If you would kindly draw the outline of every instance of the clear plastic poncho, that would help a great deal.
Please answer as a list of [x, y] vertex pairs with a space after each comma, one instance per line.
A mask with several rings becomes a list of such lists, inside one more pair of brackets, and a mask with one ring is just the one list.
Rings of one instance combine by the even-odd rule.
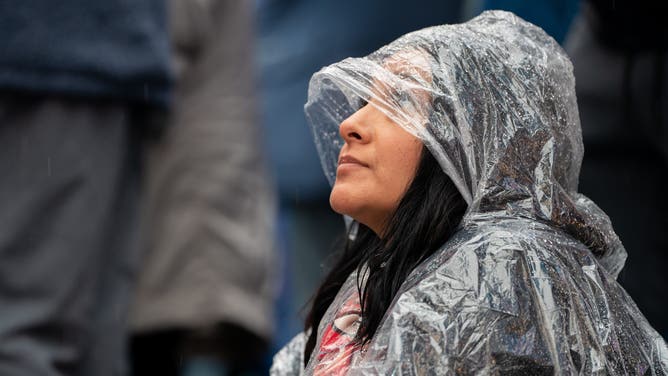
[[607, 217], [594, 203], [576, 192], [583, 150], [571, 62], [557, 43], [540, 29], [508, 12], [488, 11], [464, 24], [433, 27], [410, 33], [364, 58], [350, 58], [322, 69], [312, 77], [306, 110], [327, 177], [333, 183], [340, 149], [339, 124], [360, 107], [360, 100], [368, 101], [405, 129], [421, 139], [470, 204], [458, 231], [441, 249], [414, 270], [403, 285], [370, 343], [351, 355], [347, 346], [327, 350], [347, 357], [345, 366], [330, 364], [319, 353], [324, 329], [337, 318], [337, 312], [357, 291], [355, 274], [349, 277], [320, 323], [317, 343], [307, 367], [303, 369], [304, 333], [298, 336], [275, 356], [272, 374], [380, 374], [408, 375], [501, 374], [531, 375], [548, 374], [668, 375], [668, 352], [665, 341], [656, 333], [615, 279], [627, 256]]

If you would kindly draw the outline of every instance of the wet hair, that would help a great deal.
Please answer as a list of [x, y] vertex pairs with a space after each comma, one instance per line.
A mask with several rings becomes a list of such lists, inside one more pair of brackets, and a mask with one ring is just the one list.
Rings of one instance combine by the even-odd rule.
[[[312, 300], [311, 309], [305, 320], [305, 329], [311, 331], [304, 350], [304, 362], [308, 362], [316, 344], [317, 329], [325, 313], [349, 275], [356, 270], [358, 271], [358, 290], [361, 301], [361, 323], [355, 340], [362, 345], [372, 339], [384, 316], [400, 287], [412, 270], [436, 251], [447, 241], [456, 230], [467, 208], [465, 201], [450, 178], [446, 175], [432, 154], [423, 146], [420, 162], [414, 178], [400, 202], [396, 210], [387, 222], [385, 236], [381, 239], [369, 228], [360, 223], [356, 237], [352, 241], [347, 235], [338, 259], [318, 289]], [[362, 273], [368, 274], [366, 284], [362, 285]]]

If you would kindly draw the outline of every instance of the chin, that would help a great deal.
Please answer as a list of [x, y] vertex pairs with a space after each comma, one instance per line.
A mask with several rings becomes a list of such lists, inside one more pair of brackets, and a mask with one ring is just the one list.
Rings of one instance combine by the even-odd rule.
[[359, 211], [359, 206], [354, 198], [353, 199], [354, 195], [351, 195], [347, 190], [342, 188], [335, 185], [330, 195], [329, 202], [332, 209], [337, 213], [355, 218], [355, 213]]

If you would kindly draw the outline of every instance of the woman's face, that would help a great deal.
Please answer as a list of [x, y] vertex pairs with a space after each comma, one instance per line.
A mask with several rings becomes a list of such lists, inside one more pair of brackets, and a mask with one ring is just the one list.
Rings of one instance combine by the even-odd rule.
[[371, 104], [367, 104], [340, 124], [340, 134], [345, 143], [340, 152], [336, 178], [330, 197], [330, 205], [338, 213], [348, 215], [373, 230], [378, 236], [382, 236], [385, 224], [390, 215], [395, 211], [400, 201], [414, 177], [420, 160], [422, 145], [420, 140], [406, 131]]

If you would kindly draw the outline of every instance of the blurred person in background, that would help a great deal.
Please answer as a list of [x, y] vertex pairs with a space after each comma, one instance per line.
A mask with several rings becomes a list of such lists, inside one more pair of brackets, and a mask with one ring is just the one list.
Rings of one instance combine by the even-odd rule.
[[97, 1], [67, 0], [55, 2], [27, 0], [0, 4], [0, 196], [0, 375], [122, 375], [126, 373], [125, 355], [126, 321], [130, 291], [134, 283], [138, 252], [136, 244], [141, 157], [143, 136], [148, 128], [161, 125], [161, 116], [170, 96], [169, 51], [163, 0], [132, 2], [115, 0]]
[[258, 0], [258, 68], [260, 73], [262, 120], [266, 148], [271, 163], [270, 168], [279, 190], [279, 241], [283, 275], [280, 299], [277, 306], [277, 334], [275, 351], [302, 329], [298, 312], [305, 306], [323, 275], [322, 266], [344, 228], [344, 221], [331, 210], [328, 203], [329, 185], [324, 177], [303, 111], [310, 75], [321, 67], [349, 56], [363, 55], [409, 31], [432, 25], [459, 21], [462, 0], [419, 0], [411, 2], [378, 0], [361, 1], [347, 0]]
[[253, 66], [252, 3], [245, 0], [170, 0], [170, 27], [176, 74], [174, 100], [165, 134], [148, 152], [144, 258], [131, 317], [133, 373], [138, 376], [203, 375], [250, 375], [263, 373], [262, 361], [272, 334], [274, 293], [273, 226], [275, 216], [274, 195], [267, 177], [257, 121]]

